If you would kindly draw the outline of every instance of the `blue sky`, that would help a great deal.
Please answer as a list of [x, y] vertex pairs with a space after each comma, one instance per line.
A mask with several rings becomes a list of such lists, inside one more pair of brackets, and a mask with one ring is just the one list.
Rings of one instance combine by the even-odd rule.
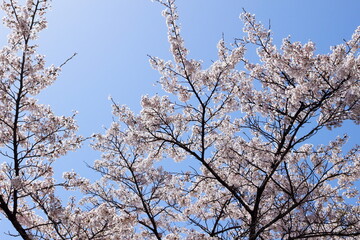
[[[157, 93], [163, 94], [159, 86], [152, 86], [160, 76], [149, 66], [147, 54], [167, 59], [171, 58], [167, 41], [165, 21], [161, 15], [162, 6], [149, 0], [53, 0], [53, 8], [48, 14], [48, 29], [41, 33], [38, 43], [40, 45], [39, 52], [46, 55], [48, 64], [60, 65], [75, 52], [79, 54], [63, 67], [63, 71], [57, 82], [39, 95], [40, 102], [51, 105], [57, 115], [71, 115], [72, 110], [80, 111], [77, 117], [80, 128], [79, 133], [87, 137], [96, 132], [104, 132], [103, 127], [109, 125], [112, 119], [110, 102], [107, 96], [112, 95], [116, 102], [130, 106], [135, 112], [140, 110], [140, 95]], [[292, 40], [304, 42], [311, 40], [315, 42], [319, 53], [328, 53], [331, 45], [339, 44], [345, 39], [349, 39], [354, 30], [360, 23], [360, 0], [354, 0], [304, 0], [300, 1], [290, 0], [177, 0], [178, 4], [183, 36], [193, 58], [204, 60], [205, 64], [216, 59], [216, 45], [223, 33], [227, 42], [231, 42], [236, 37], [242, 37], [242, 22], [238, 19], [242, 9], [255, 14], [260, 21], [266, 24], [270, 21], [276, 44], [280, 43], [281, 39], [290, 35]], [[91, 172], [86, 169], [84, 161], [90, 164], [100, 155], [88, 148], [86, 143], [83, 149], [60, 160], [56, 165], [58, 172], [57, 176], [61, 176], [61, 172], [74, 169], [84, 175], [91, 176]], [[345, 132], [350, 132], [351, 144], [360, 142], [360, 132], [359, 127], [348, 123], [346, 128], [335, 133], [323, 132], [323, 137], [333, 136]], [[0, 44], [4, 44], [7, 31], [1, 28]], [[7, 230], [0, 226], [0, 230]]]

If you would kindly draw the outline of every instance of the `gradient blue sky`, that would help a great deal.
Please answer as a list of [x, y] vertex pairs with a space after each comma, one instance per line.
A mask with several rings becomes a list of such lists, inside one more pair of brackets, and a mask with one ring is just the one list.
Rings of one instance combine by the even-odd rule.
[[[147, 54], [170, 59], [169, 48], [167, 41], [165, 21], [161, 15], [163, 7], [148, 0], [53, 0], [53, 8], [48, 14], [48, 29], [40, 33], [39, 52], [46, 55], [48, 64], [60, 65], [76, 51], [78, 55], [63, 67], [63, 71], [57, 82], [39, 95], [40, 102], [51, 105], [57, 115], [71, 115], [72, 110], [80, 111], [77, 117], [80, 128], [79, 133], [87, 137], [96, 132], [103, 132], [103, 127], [109, 125], [112, 119], [110, 102], [107, 97], [111, 95], [118, 103], [129, 105], [135, 112], [140, 110], [140, 95], [157, 93], [163, 94], [159, 86], [153, 86], [160, 75], [149, 66]], [[354, 30], [360, 23], [360, 0], [286, 0], [177, 0], [183, 36], [193, 58], [204, 60], [205, 64], [216, 59], [216, 45], [223, 33], [227, 42], [231, 42], [236, 37], [242, 37], [242, 22], [238, 19], [243, 8], [256, 15], [259, 20], [266, 24], [270, 21], [276, 43], [280, 45], [281, 39], [290, 35], [292, 40], [304, 42], [311, 40], [316, 43], [318, 53], [328, 53], [331, 46], [350, 38]], [[62, 172], [74, 169], [87, 177], [93, 174], [86, 168], [84, 162], [91, 164], [100, 155], [84, 145], [83, 149], [60, 160], [56, 165], [58, 178]], [[319, 139], [323, 139], [326, 144], [329, 138], [350, 131], [351, 144], [360, 143], [360, 131], [358, 126], [347, 123], [347, 127], [334, 133], [324, 132]], [[1, 28], [0, 44], [5, 44], [7, 31]], [[4, 221], [0, 221], [0, 232], [10, 229]], [[9, 239], [0, 234], [0, 238], [5, 240]]]

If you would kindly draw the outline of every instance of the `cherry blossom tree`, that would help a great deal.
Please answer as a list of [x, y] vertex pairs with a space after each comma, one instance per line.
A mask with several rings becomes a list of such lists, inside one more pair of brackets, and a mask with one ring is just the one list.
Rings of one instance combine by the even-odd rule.
[[[347, 140], [347, 136], [341, 136], [324, 145], [311, 145], [311, 138], [321, 131], [341, 126], [347, 120], [360, 124], [360, 63], [359, 52], [360, 28], [356, 29], [351, 39], [342, 44], [334, 46], [329, 54], [315, 54], [315, 43], [292, 42], [290, 38], [284, 39], [280, 49], [274, 45], [271, 31], [257, 22], [254, 16], [246, 12], [241, 13], [246, 36], [228, 45], [221, 39], [218, 44], [218, 59], [205, 69], [201, 61], [190, 59], [178, 26], [178, 15], [174, 0], [156, 0], [167, 8], [163, 12], [168, 28], [168, 37], [173, 60], [169, 61], [150, 56], [150, 63], [161, 75], [159, 83], [169, 95], [143, 96], [141, 100], [142, 109], [139, 114], [133, 113], [128, 107], [113, 103], [113, 113], [116, 118], [104, 135], [97, 134], [93, 147], [103, 153], [102, 158], [94, 163], [93, 169], [101, 173], [103, 177], [95, 183], [78, 184], [94, 205], [107, 204], [121, 219], [116, 230], [124, 239], [357, 239], [360, 234], [360, 217], [359, 194], [355, 185], [360, 176], [360, 159], [358, 145], [344, 153], [342, 149]], [[251, 62], [246, 56], [246, 50], [256, 47], [259, 62]], [[192, 162], [189, 168], [180, 164], [178, 169], [165, 168], [164, 164], [171, 162]]]
[[[20, 237], [24, 239], [280, 239], [357, 239], [360, 234], [360, 217], [359, 194], [355, 186], [360, 176], [360, 158], [358, 145], [344, 153], [343, 148], [348, 136], [341, 136], [323, 145], [311, 145], [313, 137], [319, 132], [341, 126], [345, 120], [360, 124], [360, 59], [359, 54], [360, 26], [350, 40], [333, 47], [329, 54], [315, 54], [315, 43], [291, 42], [290, 38], [284, 39], [280, 49], [274, 45], [271, 31], [257, 22], [254, 16], [246, 12], [241, 13], [245, 36], [228, 45], [221, 39], [218, 44], [218, 59], [206, 68], [201, 61], [190, 58], [180, 31], [177, 9], [173, 0], [156, 0], [166, 8], [163, 13], [168, 27], [168, 37], [173, 60], [169, 61], [150, 56], [150, 63], [161, 75], [159, 83], [168, 95], [143, 96], [141, 100], [142, 110], [138, 115], [126, 107], [113, 102], [114, 121], [104, 134], [94, 134], [93, 148], [103, 153], [101, 159], [94, 162], [92, 169], [101, 174], [101, 178], [95, 182], [81, 177], [75, 172], [64, 173], [64, 181], [60, 183], [53, 178], [53, 162], [68, 152], [78, 149], [85, 138], [76, 135], [77, 126], [74, 117], [56, 116], [49, 107], [38, 103], [36, 97], [42, 90], [52, 84], [60, 73], [61, 67], [46, 67], [44, 56], [38, 55], [35, 41], [39, 32], [46, 27], [45, 13], [49, 7], [48, 0], [26, 0], [24, 5], [15, 0], [5, 0], [2, 6], [6, 14], [5, 23], [11, 30], [7, 46], [0, 51], [0, 153], [3, 161], [0, 171], [0, 213], [11, 222]], [[83, 191], [84, 197], [80, 202], [73, 198], [66, 202], [55, 192], [58, 188]], [[260, 60], [252, 63], [245, 54], [255, 46]]]
[[[22, 4], [15, 0], [3, 1], [2, 8], [6, 14], [4, 22], [11, 32], [8, 38], [8, 44], [0, 52], [0, 154], [2, 163], [0, 169], [0, 213], [10, 221], [17, 233], [7, 233], [15, 236], [19, 236], [23, 239], [97, 239], [104, 233], [104, 227], [110, 225], [108, 219], [103, 216], [115, 216], [111, 214], [99, 214], [100, 212], [104, 213], [108, 210], [100, 207], [95, 210], [82, 210], [75, 204], [75, 200], [71, 200], [68, 204], [63, 204], [55, 191], [58, 186], [67, 186], [66, 183], [58, 183], [54, 180], [52, 162], [69, 152], [79, 148], [84, 139], [76, 134], [77, 126], [73, 116], [68, 117], [55, 115], [49, 106], [39, 104], [35, 97], [45, 88], [52, 84], [60, 73], [60, 67], [46, 67], [44, 57], [36, 53], [37, 49], [35, 42], [39, 32], [46, 27], [45, 13], [49, 7], [49, 0], [27, 0]], [[103, 234], [101, 239], [107, 238]]]

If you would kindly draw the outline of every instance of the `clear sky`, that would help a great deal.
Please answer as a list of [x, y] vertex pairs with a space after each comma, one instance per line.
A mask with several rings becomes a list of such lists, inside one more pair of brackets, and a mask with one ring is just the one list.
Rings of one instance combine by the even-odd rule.
[[[157, 93], [163, 94], [159, 86], [153, 86], [160, 75], [149, 66], [147, 54], [170, 59], [169, 48], [167, 41], [165, 21], [161, 15], [162, 6], [149, 0], [53, 0], [53, 8], [48, 14], [48, 29], [40, 33], [39, 52], [46, 55], [48, 64], [60, 65], [75, 52], [79, 54], [63, 67], [63, 71], [57, 82], [42, 93], [39, 97], [42, 103], [51, 105], [57, 115], [71, 115], [72, 110], [80, 111], [77, 118], [80, 129], [79, 133], [87, 137], [96, 132], [104, 132], [103, 128], [109, 125], [112, 119], [110, 102], [107, 96], [112, 95], [116, 102], [130, 106], [135, 112], [140, 110], [140, 95]], [[360, 0], [354, 0], [211, 0], [177, 0], [178, 4], [183, 36], [193, 58], [204, 60], [205, 64], [216, 59], [216, 45], [223, 33], [227, 42], [231, 42], [236, 37], [241, 37], [243, 24], [238, 18], [243, 9], [256, 15], [259, 20], [266, 24], [270, 21], [276, 44], [281, 43], [281, 39], [290, 35], [292, 40], [304, 42], [311, 40], [316, 43], [318, 53], [328, 53], [331, 46], [350, 38], [354, 30], [360, 23]], [[91, 176], [91, 172], [86, 169], [84, 162], [91, 163], [100, 155], [88, 148], [86, 143], [83, 149], [60, 160], [56, 165], [58, 172], [57, 177], [61, 176], [61, 172], [73, 169], [86, 176]], [[324, 132], [322, 136], [328, 142], [327, 136], [350, 132], [351, 144], [360, 143], [360, 133], [359, 126], [348, 124], [345, 129], [334, 133]], [[1, 27], [0, 43], [4, 45], [7, 32]], [[1, 221], [0, 226], [1, 233], [9, 228]]]

